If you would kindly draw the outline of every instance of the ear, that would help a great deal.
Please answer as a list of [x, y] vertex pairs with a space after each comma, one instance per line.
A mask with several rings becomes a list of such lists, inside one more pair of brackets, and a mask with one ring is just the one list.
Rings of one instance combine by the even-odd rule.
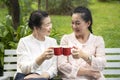
[[91, 22], [92, 21], [88, 21], [87, 23], [88, 27], [90, 26]]

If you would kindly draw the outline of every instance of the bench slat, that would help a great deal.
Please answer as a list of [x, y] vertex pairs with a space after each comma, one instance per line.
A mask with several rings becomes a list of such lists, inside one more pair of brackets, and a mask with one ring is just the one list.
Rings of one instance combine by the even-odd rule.
[[[11, 57], [4, 57], [4, 62], [17, 62], [17, 57], [13, 57], [9, 56]], [[12, 59], [11, 60], [11, 58], [12, 58]]]
[[120, 53], [120, 48], [105, 48], [105, 53]]
[[107, 62], [106, 67], [111, 67], [112, 68], [113, 67], [120, 68], [120, 62]]
[[109, 60], [120, 60], [120, 55], [106, 55], [106, 59]]
[[11, 79], [7, 76], [3, 76], [1, 77], [0, 75], [0, 80], [9, 80]]
[[120, 78], [106, 78], [106, 80], [120, 80]]
[[106, 69], [102, 72], [105, 74], [109, 74], [120, 75], [120, 70], [114, 69], [115, 70]]
[[5, 54], [3, 55], [17, 55], [16, 52], [16, 50], [12, 50], [14, 49], [10, 50], [5, 50]]
[[8, 72], [7, 70], [5, 73], [4, 71], [4, 76], [14, 77], [14, 76], [16, 72], [17, 71], [10, 71]]
[[17, 64], [4, 64], [4, 70], [6, 70], [17, 69]]

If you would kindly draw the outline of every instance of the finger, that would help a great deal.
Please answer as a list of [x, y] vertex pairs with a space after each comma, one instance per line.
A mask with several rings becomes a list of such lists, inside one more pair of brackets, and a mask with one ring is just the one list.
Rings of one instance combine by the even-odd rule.
[[48, 60], [49, 59], [53, 57], [53, 55], [48, 55], [46, 56]]
[[54, 47], [50, 47], [47, 49], [54, 49]]
[[72, 54], [75, 54], [79, 52], [76, 50], [72, 50]]
[[74, 46], [71, 48], [78, 49], [78, 47]]
[[44, 51], [46, 52], [50, 52], [55, 51], [51, 48], [49, 48]]

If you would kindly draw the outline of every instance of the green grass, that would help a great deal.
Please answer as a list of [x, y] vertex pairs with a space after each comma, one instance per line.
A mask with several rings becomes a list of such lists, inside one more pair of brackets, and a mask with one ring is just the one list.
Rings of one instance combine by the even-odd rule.
[[[98, 35], [103, 36], [103, 37], [105, 41], [105, 45], [106, 45], [105, 47], [109, 48], [120, 47], [120, 33], [119, 35], [120, 29], [120, 2], [115, 1], [105, 2], [101, 3], [103, 2], [99, 2], [96, 0], [90, 0], [90, 4], [88, 6], [90, 9], [92, 13], [93, 19], [93, 31], [95, 35]], [[72, 32], [71, 25], [71, 17], [70, 15], [68, 16], [55, 15], [51, 15], [52, 22], [53, 24], [53, 28], [55, 28], [57, 32], [63, 35], [64, 34], [68, 34]], [[6, 18], [7, 13], [7, 9], [1, 8], [0, 14], [1, 20], [0, 18], [0, 22], [5, 20]], [[58, 37], [60, 38], [63, 36]], [[58, 38], [57, 40], [59, 40]]]
[[92, 10], [93, 20], [94, 21], [93, 28], [94, 34], [103, 36], [103, 37], [105, 41], [106, 47], [120, 47], [120, 33], [119, 35], [120, 29], [120, 12], [119, 14], [120, 10], [120, 3], [118, 2], [110, 2], [102, 3], [94, 1], [92, 5], [90, 5], [90, 9]]
[[[105, 47], [109, 48], [120, 47], [120, 32], [119, 34], [120, 30], [120, 2], [114, 2], [116, 1], [110, 2], [103, 2], [105, 3], [94, 1], [92, 0], [89, 6], [90, 9], [92, 13], [93, 19], [93, 31], [95, 35], [98, 35], [103, 36], [103, 37], [105, 41], [105, 45], [106, 45]], [[63, 33], [67, 34], [72, 32], [71, 27], [71, 16], [60, 16], [56, 15], [58, 16], [51, 16], [53, 24], [53, 27], [61, 33]]]
[[52, 15], [51, 17], [53, 25], [54, 28], [58, 31], [62, 33], [63, 33], [67, 34], [72, 32], [71, 23], [71, 16], [62, 16], [56, 15]]

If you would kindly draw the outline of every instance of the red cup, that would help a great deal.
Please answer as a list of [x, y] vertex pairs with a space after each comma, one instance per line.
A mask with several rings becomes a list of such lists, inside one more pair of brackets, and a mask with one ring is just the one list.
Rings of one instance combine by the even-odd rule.
[[63, 55], [65, 56], [69, 56], [71, 53], [71, 48], [69, 47], [63, 47]]
[[54, 55], [58, 56], [61, 55], [62, 55], [62, 47], [54, 47]]

